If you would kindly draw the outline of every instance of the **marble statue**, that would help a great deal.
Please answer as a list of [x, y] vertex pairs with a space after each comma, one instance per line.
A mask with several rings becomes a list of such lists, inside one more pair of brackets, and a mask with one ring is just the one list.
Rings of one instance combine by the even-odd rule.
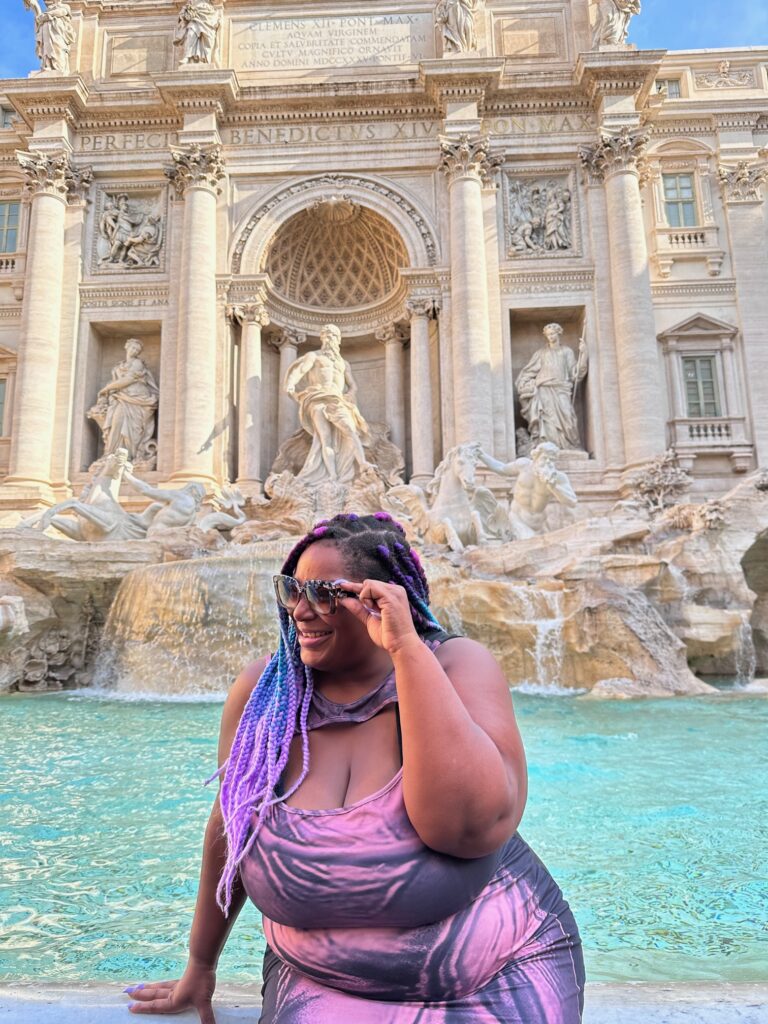
[[119, 503], [119, 492], [122, 480], [128, 466], [128, 452], [123, 448], [107, 455], [103, 462], [102, 468], [96, 473], [79, 498], [68, 499], [46, 510], [37, 512], [20, 523], [18, 529], [33, 529], [42, 533], [52, 526], [71, 540], [84, 542], [115, 541], [143, 539], [147, 531], [147, 523], [139, 516], [126, 512]]
[[62, 0], [45, 0], [46, 6], [44, 11], [40, 5], [40, 0], [24, 0], [25, 6], [35, 13], [36, 53], [41, 62], [41, 70], [59, 72], [66, 75], [70, 73], [70, 51], [76, 37], [70, 6]]
[[156, 539], [158, 535], [166, 531], [182, 529], [193, 525], [198, 515], [206, 493], [206, 488], [202, 483], [192, 482], [179, 489], [168, 489], [158, 488], [136, 477], [127, 466], [122, 477], [137, 490], [154, 501], [137, 517], [145, 525], [146, 539]]
[[510, 540], [506, 513], [489, 489], [476, 484], [475, 472], [481, 453], [480, 445], [471, 443], [451, 448], [436, 470], [434, 476], [425, 489], [413, 484], [395, 486], [386, 495], [386, 508], [405, 521], [412, 534], [422, 543], [448, 546], [452, 551], [461, 552], [466, 546], [486, 543], [492, 540]]
[[479, 0], [439, 0], [435, 9], [435, 20], [442, 33], [444, 53], [459, 53], [477, 51], [477, 41], [475, 29], [475, 18], [479, 5]]
[[177, 26], [173, 39], [174, 45], [181, 47], [180, 66], [196, 63], [210, 64], [214, 63], [222, 19], [221, 10], [217, 8], [208, 0], [188, 0], [179, 13]]
[[131, 203], [126, 193], [115, 196], [106, 195], [103, 213], [98, 221], [100, 266], [114, 266], [128, 269], [158, 267], [163, 238], [162, 217], [155, 211], [149, 211]]
[[546, 519], [547, 506], [554, 502], [571, 509], [576, 507], [578, 500], [567, 474], [557, 469], [556, 463], [559, 448], [550, 442], [542, 442], [534, 447], [529, 457], [522, 457], [508, 463], [503, 463], [481, 451], [478, 457], [488, 468], [503, 476], [517, 475], [509, 508], [509, 520], [515, 539], [519, 540], [547, 532], [548, 526]]
[[113, 368], [110, 382], [98, 392], [96, 404], [85, 414], [98, 424], [102, 432], [104, 455], [108, 455], [120, 449], [127, 450], [130, 461], [137, 467], [150, 470], [155, 468], [157, 446], [154, 437], [159, 390], [151, 372], [141, 357], [143, 346], [139, 339], [132, 338], [125, 342], [126, 359]]
[[603, 45], [618, 45], [626, 43], [631, 18], [641, 12], [641, 5], [640, 0], [592, 0], [597, 9], [596, 18], [593, 28], [592, 45], [593, 49], [597, 49]]
[[312, 439], [311, 448], [298, 477], [305, 485], [330, 481], [348, 483], [369, 468], [363, 447], [369, 440], [369, 428], [357, 406], [356, 397], [357, 388], [349, 365], [340, 354], [341, 333], [337, 325], [327, 324], [320, 331], [321, 348], [307, 353], [291, 364], [286, 373], [283, 385], [287, 394], [298, 402], [300, 425]]
[[225, 486], [221, 490], [221, 494], [213, 496], [210, 501], [214, 510], [198, 520], [195, 525], [201, 530], [205, 531], [210, 530], [229, 531], [245, 523], [247, 518], [243, 510], [246, 503], [246, 499], [237, 487]]
[[572, 248], [572, 194], [565, 181], [547, 180], [512, 180], [509, 185], [509, 243], [512, 254], [543, 255], [567, 251]]
[[575, 389], [587, 374], [588, 358], [585, 337], [580, 338], [578, 356], [567, 346], [561, 344], [562, 326], [552, 322], [542, 330], [548, 345], [539, 349], [520, 372], [516, 382], [522, 415], [526, 421], [533, 446], [542, 441], [550, 441], [562, 449], [582, 449], [574, 405]]

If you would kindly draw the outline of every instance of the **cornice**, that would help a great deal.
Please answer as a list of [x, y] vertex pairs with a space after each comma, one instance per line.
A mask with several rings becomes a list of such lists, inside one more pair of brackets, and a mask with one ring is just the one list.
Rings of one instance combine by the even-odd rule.
[[168, 304], [169, 290], [167, 285], [155, 285], [138, 282], [134, 284], [80, 284], [80, 303], [82, 308], [87, 308], [153, 306], [164, 306]]
[[721, 279], [715, 282], [705, 280], [684, 282], [660, 282], [652, 283], [651, 287], [652, 297], [660, 299], [666, 298], [677, 299], [700, 298], [710, 296], [718, 301], [724, 297], [736, 298], [736, 281], [732, 279]]
[[89, 95], [89, 91], [81, 75], [64, 76], [48, 74], [22, 79], [0, 80], [0, 90], [30, 129], [40, 122], [63, 119], [73, 125], [85, 110]]
[[575, 270], [522, 271], [516, 269], [502, 269], [500, 273], [501, 289], [503, 294], [526, 294], [557, 293], [563, 291], [590, 291], [594, 286], [594, 273], [593, 269]]
[[666, 50], [624, 50], [620, 51], [593, 51], [582, 53], [578, 56], [574, 72], [574, 82], [593, 102], [605, 95], [614, 94], [637, 95], [640, 104], [644, 103], [651, 90]]

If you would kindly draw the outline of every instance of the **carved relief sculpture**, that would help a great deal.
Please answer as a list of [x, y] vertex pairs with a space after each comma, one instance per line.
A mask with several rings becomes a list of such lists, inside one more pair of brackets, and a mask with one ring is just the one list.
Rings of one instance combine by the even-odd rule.
[[41, 9], [40, 0], [24, 0], [25, 7], [35, 13], [36, 53], [41, 62], [41, 71], [55, 71], [64, 74], [70, 74], [70, 50], [76, 38], [70, 6], [62, 0], [46, 0], [46, 10]]
[[222, 17], [221, 10], [207, 0], [188, 0], [179, 12], [177, 27], [173, 39], [174, 45], [181, 48], [180, 66], [195, 63], [214, 64]]
[[442, 33], [444, 53], [460, 53], [477, 51], [477, 41], [475, 29], [475, 15], [479, 8], [479, 0], [439, 0], [435, 8], [435, 20]]
[[307, 485], [329, 480], [344, 483], [351, 481], [369, 467], [362, 446], [369, 441], [368, 427], [357, 406], [357, 388], [349, 366], [340, 354], [341, 332], [337, 326], [328, 323], [320, 332], [321, 348], [303, 355], [289, 367], [284, 382], [285, 391], [298, 402], [301, 427], [312, 437], [312, 445], [298, 477]]
[[119, 267], [123, 269], [142, 269], [158, 267], [163, 240], [163, 222], [153, 203], [143, 202], [131, 203], [126, 193], [116, 195], [107, 194], [104, 198], [104, 207], [99, 219], [97, 249], [100, 267]]
[[543, 331], [547, 343], [534, 354], [519, 374], [516, 384], [522, 414], [527, 423], [533, 445], [547, 440], [562, 449], [582, 450], [574, 404], [576, 386], [587, 376], [588, 356], [584, 337], [580, 339], [578, 356], [568, 347], [561, 344], [563, 329], [561, 325], [553, 323], [546, 326]]
[[595, 22], [593, 27], [592, 48], [598, 50], [600, 46], [626, 44], [631, 18], [641, 12], [641, 5], [640, 0], [593, 0], [593, 4], [597, 9]]
[[695, 84], [698, 89], [742, 88], [755, 86], [755, 81], [753, 71], [749, 69], [731, 71], [731, 62], [723, 59], [718, 65], [717, 71], [699, 73], [695, 75]]
[[726, 201], [730, 203], [747, 202], [759, 202], [762, 198], [760, 187], [768, 178], [768, 165], [751, 165], [746, 161], [740, 161], [734, 168], [718, 167], [718, 176], [721, 183]]
[[113, 368], [110, 382], [98, 392], [97, 403], [85, 414], [101, 427], [105, 456], [124, 448], [127, 452], [129, 460], [138, 468], [145, 470], [155, 470], [157, 446], [154, 440], [156, 414], [158, 406], [158, 387], [152, 374], [141, 357], [144, 345], [137, 339], [130, 339], [125, 343], [126, 359]]
[[564, 179], [513, 180], [508, 183], [508, 241], [509, 255], [544, 255], [567, 252], [573, 248], [572, 195]]

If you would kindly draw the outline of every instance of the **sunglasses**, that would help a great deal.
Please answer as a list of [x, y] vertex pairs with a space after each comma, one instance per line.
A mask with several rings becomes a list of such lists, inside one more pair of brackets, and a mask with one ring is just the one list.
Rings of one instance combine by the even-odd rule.
[[353, 592], [346, 590], [331, 582], [320, 580], [309, 580], [301, 584], [293, 577], [281, 574], [273, 577], [275, 592], [278, 604], [289, 612], [294, 610], [298, 605], [303, 593], [311, 610], [319, 614], [328, 615], [336, 613], [338, 599], [345, 597], [358, 597]]

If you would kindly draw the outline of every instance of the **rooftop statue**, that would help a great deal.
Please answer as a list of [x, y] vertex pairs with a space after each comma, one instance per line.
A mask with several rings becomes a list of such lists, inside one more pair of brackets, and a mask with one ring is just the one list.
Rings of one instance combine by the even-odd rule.
[[593, 27], [592, 48], [597, 49], [603, 45], [618, 45], [626, 43], [631, 18], [641, 12], [641, 0], [593, 0], [593, 4], [597, 9], [596, 19]]
[[69, 5], [61, 0], [45, 0], [46, 8], [41, 8], [39, 0], [23, 0], [26, 8], [35, 13], [36, 53], [41, 62], [41, 71], [55, 71], [64, 74], [70, 74], [69, 54], [76, 37]]
[[459, 53], [476, 51], [478, 47], [475, 29], [475, 17], [479, 7], [479, 0], [438, 0], [435, 10], [435, 21], [442, 31], [444, 53]]
[[532, 444], [547, 440], [562, 449], [582, 450], [574, 404], [575, 388], [587, 375], [588, 359], [585, 337], [580, 338], [578, 356], [560, 341], [564, 330], [557, 322], [547, 325], [542, 331], [548, 344], [536, 351], [518, 376], [516, 383], [522, 415], [527, 422]]
[[179, 12], [177, 27], [173, 39], [174, 45], [181, 47], [180, 66], [195, 63], [214, 64], [218, 40], [222, 19], [221, 9], [216, 7], [208, 0], [188, 0]]

